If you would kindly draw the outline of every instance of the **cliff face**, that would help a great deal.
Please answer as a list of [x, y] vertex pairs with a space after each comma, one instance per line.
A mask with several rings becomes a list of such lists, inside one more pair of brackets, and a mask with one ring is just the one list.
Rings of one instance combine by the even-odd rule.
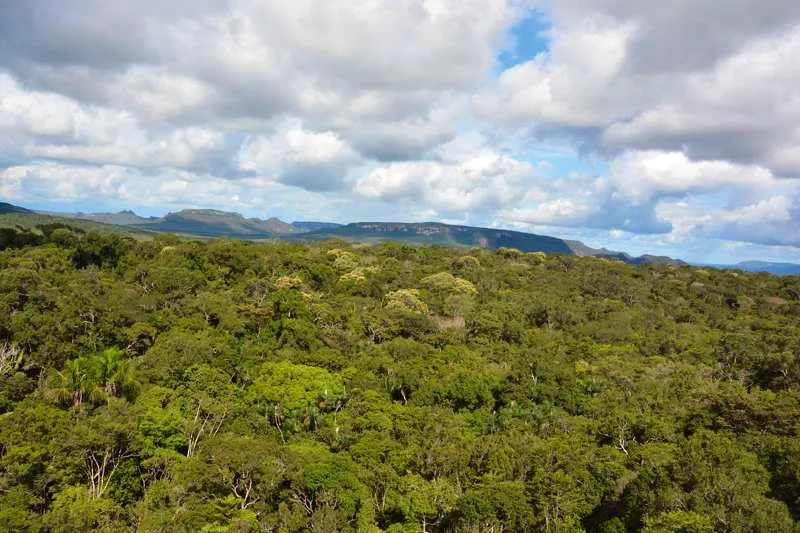
[[371, 242], [394, 241], [416, 244], [438, 245], [465, 248], [477, 247], [486, 249], [515, 248], [523, 252], [539, 252], [601, 257], [633, 264], [653, 263], [679, 266], [687, 263], [667, 257], [651, 256], [633, 257], [626, 253], [604, 249], [595, 249], [587, 246], [579, 241], [565, 240], [553, 237], [509, 230], [442, 224], [444, 223], [358, 222], [335, 228], [326, 228], [304, 234], [296, 238], [312, 240], [322, 240], [330, 238]]

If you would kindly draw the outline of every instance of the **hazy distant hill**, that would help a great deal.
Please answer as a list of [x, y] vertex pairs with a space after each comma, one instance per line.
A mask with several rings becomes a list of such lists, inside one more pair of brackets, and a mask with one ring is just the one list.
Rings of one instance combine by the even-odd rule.
[[755, 272], [766, 272], [783, 275], [796, 275], [800, 274], [800, 264], [772, 262], [752, 261], [746, 261], [738, 263], [729, 268], [733, 268]]
[[241, 238], [270, 238], [280, 236], [297, 234], [301, 231], [292, 225], [275, 218], [264, 220], [256, 218], [246, 218], [237, 213], [206, 209], [186, 209], [151, 221], [135, 224], [136, 227], [158, 231], [180, 233], [211, 237], [226, 236]]
[[77, 218], [112, 224], [125, 225], [132, 225], [146, 223], [157, 220], [157, 217], [150, 217], [146, 218], [138, 215], [132, 211], [128, 210], [124, 210], [117, 213], [92, 213], [86, 214], [82, 213], [78, 213], [76, 217]]
[[153, 238], [154, 233], [145, 230], [127, 226], [71, 217], [66, 215], [37, 212], [7, 203], [0, 203], [0, 228], [11, 228], [20, 227], [35, 230], [38, 225], [58, 223], [62, 223], [88, 232], [94, 232], [102, 234], [116, 234], [141, 239]]
[[78, 220], [84, 220], [124, 226], [131, 226], [152, 231], [177, 233], [207, 237], [228, 236], [242, 238], [267, 238], [298, 233], [303, 230], [275, 218], [264, 220], [256, 218], [246, 218], [237, 213], [208, 209], [187, 209], [174, 213], [170, 213], [163, 217], [142, 217], [130, 210], [124, 210], [117, 213], [69, 213], [39, 212], [42, 214]]
[[292, 222], [292, 226], [302, 231], [308, 232], [329, 229], [333, 229], [338, 228], [344, 226], [341, 224], [330, 222], [306, 221], [296, 221]]
[[596, 249], [590, 247], [579, 241], [573, 240], [565, 240], [564, 242], [567, 244], [574, 254], [581, 256], [595, 256], [602, 255], [613, 256], [618, 254], [618, 252], [612, 251], [604, 248]]
[[730, 269], [741, 270], [751, 272], [764, 272], [779, 275], [800, 275], [800, 264], [780, 262], [772, 262], [752, 260], [748, 260], [733, 264], [721, 264], [699, 263], [692, 263], [698, 266], [710, 267], [720, 269]]
[[13, 205], [8, 203], [0, 202], [0, 215], [11, 214], [34, 214], [34, 212], [18, 206]]
[[117, 213], [103, 212], [105, 213], [85, 213], [81, 212], [73, 213], [66, 213], [46, 211], [38, 211], [39, 214], [73, 219], [86, 220], [108, 224], [123, 225], [123, 226], [141, 224], [156, 220], [158, 217], [142, 217], [130, 210], [124, 210]]

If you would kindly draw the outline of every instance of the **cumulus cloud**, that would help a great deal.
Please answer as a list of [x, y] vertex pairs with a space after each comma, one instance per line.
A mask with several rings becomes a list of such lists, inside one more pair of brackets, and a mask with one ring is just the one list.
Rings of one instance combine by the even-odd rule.
[[318, 133], [305, 130], [299, 122], [293, 121], [281, 127], [272, 137], [259, 137], [251, 139], [242, 146], [238, 154], [239, 168], [248, 171], [252, 171], [265, 179], [314, 191], [329, 191], [343, 189], [350, 166], [359, 162], [359, 157], [353, 149], [335, 133], [330, 131]]
[[593, 176], [577, 173], [563, 179], [537, 181], [542, 199], [533, 207], [512, 209], [503, 214], [508, 219], [527, 223], [623, 230], [636, 233], [668, 233], [674, 230], [674, 217], [666, 217], [658, 210], [663, 201], [677, 202], [682, 199], [699, 195], [715, 194], [732, 206], [747, 210], [753, 200], [767, 196], [776, 182], [769, 171], [760, 167], [739, 166], [723, 161], [708, 161], [694, 162], [681, 152], [632, 151], [622, 154], [610, 162], [608, 172], [603, 176]]
[[796, 148], [800, 139], [800, 68], [796, 59], [800, 53], [800, 4], [793, 2], [715, 1], [595, 0], [591, 2], [560, 0], [546, 6], [555, 22], [550, 49], [503, 73], [497, 85], [475, 96], [475, 107], [484, 118], [532, 126], [541, 135], [558, 131], [588, 140], [590, 149], [604, 152], [634, 149], [682, 151], [695, 160], [721, 160], [760, 165], [781, 176], [800, 176], [800, 153]]
[[[458, 121], [444, 111], [455, 94], [470, 89], [483, 81], [509, 23], [518, 15], [508, 0], [379, 0], [318, 2], [310, 0], [287, 2], [244, 0], [233, 2], [166, 2], [122, 0], [113, 3], [71, 0], [54, 4], [46, 0], [32, 0], [18, 6], [0, 22], [0, 30], [7, 30], [0, 39], [0, 64], [30, 85], [48, 91], [60, 91], [76, 100], [129, 111], [145, 122], [169, 121], [173, 123], [204, 121], [218, 127], [251, 133], [269, 128], [271, 120], [288, 114], [299, 116], [314, 130], [334, 129], [370, 156], [385, 158], [417, 156], [455, 133]], [[380, 145], [364, 132], [376, 130]]]
[[[253, 210], [262, 215], [262, 209], [279, 205], [283, 201], [307, 201], [283, 186], [254, 177], [233, 180], [182, 170], [165, 170], [139, 169], [115, 165], [86, 166], [53, 162], [32, 162], [24, 165], [14, 165], [0, 170], [0, 196], [29, 202], [82, 203], [87, 200], [93, 200], [107, 206], [142, 209], [151, 212], [154, 206], [158, 206], [156, 213], [162, 214], [171, 209], [208, 207], [229, 210]], [[276, 201], [275, 196], [281, 197], [280, 201]], [[263, 214], [270, 214], [267, 209]]]
[[724, 161], [692, 161], [683, 152], [629, 151], [613, 159], [610, 164], [608, 180], [612, 187], [615, 197], [633, 205], [638, 205], [669, 196], [682, 196], [720, 191], [739, 193], [735, 196], [745, 195], [750, 199], [754, 193], [766, 191], [774, 182], [771, 173], [764, 168], [753, 166], [740, 166]]
[[8, 167], [0, 171], [0, 182], [3, 187], [2, 192], [10, 197], [35, 199], [40, 198], [56, 200], [74, 200], [99, 196], [124, 199], [132, 199], [135, 189], [130, 182], [136, 173], [124, 167], [112, 166], [97, 167], [65, 165], [53, 163], [34, 163]]
[[627, 54], [626, 71], [671, 73], [701, 70], [711, 67], [720, 59], [732, 55], [748, 40], [776, 34], [795, 25], [800, 17], [800, 7], [797, 3], [780, 0], [706, 0], [699, 2], [692, 0], [594, 0], [587, 2], [580, 0], [557, 0], [551, 4], [554, 16], [560, 21], [570, 21], [595, 17], [602, 15], [617, 21], [635, 22], [638, 28]]
[[786, 33], [751, 43], [736, 54], [722, 60], [712, 69], [687, 76], [680, 91], [673, 95], [667, 95], [654, 105], [643, 110], [631, 119], [614, 122], [603, 133], [602, 141], [609, 147], [670, 147], [684, 150], [693, 157], [699, 159], [722, 158], [745, 163], [754, 162], [769, 167], [778, 175], [800, 177], [800, 67], [796, 59], [800, 54], [800, 25]]
[[791, 246], [800, 246], [800, 188], [794, 187], [786, 191], [777, 193], [735, 209], [724, 206], [706, 205], [694, 199], [673, 203], [666, 203], [660, 206], [659, 210], [662, 215], [673, 220], [676, 226], [675, 236], [677, 240], [684, 239], [704, 240], [715, 239], [732, 242], [756, 243], [764, 245]]
[[163, 131], [149, 131], [141, 128], [137, 120], [127, 111], [96, 106], [84, 105], [57, 93], [26, 90], [7, 74], [0, 73], [0, 131], [8, 137], [7, 143], [16, 144], [18, 153], [28, 157], [88, 161], [94, 163], [124, 165], [143, 167], [163, 167], [189, 168], [203, 163], [203, 158], [221, 147], [223, 143], [222, 134], [205, 128], [194, 126]]
[[392, 163], [375, 168], [356, 181], [354, 190], [362, 198], [388, 201], [409, 201], [428, 206], [439, 216], [450, 216], [464, 212], [491, 213], [506, 206], [519, 204], [525, 200], [531, 181], [535, 176], [535, 168], [529, 163], [496, 152], [486, 145], [486, 140], [479, 136], [465, 136], [443, 146], [436, 152], [437, 160]]
[[[221, 0], [26, 0], [0, 10], [0, 195], [7, 198], [117, 199], [119, 203], [152, 202], [158, 206], [203, 205], [263, 213], [268, 206], [290, 212], [309, 212], [308, 205], [331, 205], [330, 219], [346, 204], [346, 217], [502, 221], [529, 227], [592, 229], [610, 238], [674, 244], [682, 239], [722, 239], [797, 246], [800, 164], [800, 3], [783, 0], [337, 0], [329, 1]], [[532, 37], [509, 33], [531, 9], [548, 23], [545, 50], [498, 74], [504, 47]], [[603, 161], [596, 176], [582, 170], [576, 152]], [[566, 158], [547, 157], [553, 147], [564, 147]]]
[[423, 202], [441, 212], [450, 213], [461, 211], [490, 211], [520, 199], [522, 190], [520, 179], [529, 174], [532, 170], [529, 164], [503, 156], [478, 156], [455, 166], [430, 161], [395, 163], [372, 171], [357, 182], [356, 192], [366, 198], [387, 200], [400, 199]]
[[623, 78], [620, 74], [623, 68], [628, 47], [636, 28], [635, 23], [624, 23], [603, 17], [578, 21], [565, 27], [551, 30], [551, 48], [528, 61], [519, 64], [503, 73], [496, 86], [474, 97], [475, 108], [485, 119], [519, 123], [535, 120], [545, 126], [583, 128], [601, 127], [629, 110], [641, 89], [635, 87], [637, 81]]

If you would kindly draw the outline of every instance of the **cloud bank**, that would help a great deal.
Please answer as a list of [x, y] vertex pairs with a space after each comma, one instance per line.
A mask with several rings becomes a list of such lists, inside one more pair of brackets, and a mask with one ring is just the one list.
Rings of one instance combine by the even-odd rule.
[[[609, 245], [649, 242], [669, 253], [747, 245], [785, 259], [800, 259], [800, 51], [800, 4], [779, 0], [674, 0], [334, 0], [330, 2], [254, 0], [118, 0], [15, 1], [0, 14], [0, 191], [4, 200], [43, 206], [47, 203], [145, 208], [153, 212], [194, 205], [234, 209], [250, 214], [343, 220], [431, 218], [539, 229], [566, 235], [587, 232]], [[544, 33], [528, 35], [538, 26], [522, 24], [530, 18], [546, 21]], [[500, 58], [514, 56], [515, 64], [506, 66]]]

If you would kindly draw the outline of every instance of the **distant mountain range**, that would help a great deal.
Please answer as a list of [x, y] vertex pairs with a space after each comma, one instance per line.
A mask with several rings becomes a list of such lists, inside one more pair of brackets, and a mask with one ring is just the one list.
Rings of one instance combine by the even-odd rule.
[[776, 262], [754, 261], [745, 261], [730, 265], [711, 264], [703, 266], [710, 266], [716, 268], [731, 269], [735, 269], [753, 272], [766, 272], [779, 275], [800, 275], [800, 264]]
[[129, 210], [121, 211], [117, 213], [60, 213], [46, 212], [46, 214], [75, 219], [85, 220], [125, 226], [131, 226], [152, 231], [176, 233], [209, 237], [228, 236], [238, 238], [249, 238], [258, 239], [299, 233], [301, 230], [276, 218], [264, 220], [256, 218], [246, 218], [237, 213], [208, 209], [187, 209], [174, 213], [170, 213], [162, 217], [142, 217]]
[[622, 252], [591, 248], [578, 241], [568, 240], [516, 231], [444, 224], [431, 222], [421, 223], [407, 223], [359, 222], [333, 228], [323, 229], [298, 235], [295, 239], [316, 240], [324, 240], [332, 238], [339, 238], [347, 240], [369, 242], [394, 241], [414, 244], [437, 245], [464, 248], [477, 248], [495, 249], [503, 247], [514, 248], [524, 252], [560, 253], [573, 255], [601, 257], [636, 264], [648, 263], [671, 264], [677, 266], [687, 264], [682, 261], [666, 257], [648, 256], [634, 257]]
[[131, 226], [112, 224], [96, 221], [90, 218], [78, 218], [70, 214], [59, 213], [37, 212], [7, 203], [0, 202], [0, 228], [11, 228], [20, 227], [34, 229], [39, 225], [50, 224], [66, 224], [87, 232], [94, 232], [102, 234], [117, 234], [140, 239], [152, 238], [155, 233]]
[[800, 264], [773, 262], [751, 261], [739, 262], [734, 268], [743, 270], [757, 272], [768, 272], [787, 275], [796, 275], [800, 274]]
[[274, 217], [264, 220], [257, 218], [246, 218], [237, 213], [227, 212], [208, 209], [187, 209], [176, 213], [170, 213], [162, 218], [134, 224], [139, 228], [165, 232], [181, 233], [209, 237], [228, 236], [236, 238], [255, 239], [269, 238], [300, 233], [299, 229]]
[[141, 224], [153, 221], [158, 220], [158, 217], [153, 217], [145, 218], [139, 216], [131, 210], [125, 210], [117, 213], [65, 213], [45, 211], [40, 211], [39, 214], [43, 214], [60, 217], [91, 221], [108, 224], [121, 225], [132, 225]]
[[[591, 248], [581, 242], [517, 231], [436, 223], [374, 222], [359, 222], [344, 225], [330, 222], [310, 221], [297, 221], [290, 224], [276, 218], [247, 218], [238, 213], [207, 209], [186, 209], [160, 217], [142, 217], [129, 210], [112, 213], [72, 213], [36, 212], [14, 205], [0, 202], [0, 227], [29, 226], [56, 222], [69, 223], [87, 231], [124, 234], [137, 238], [148, 238], [161, 231], [205, 238], [227, 237], [257, 240], [278, 238], [298, 241], [305, 240], [325, 240], [335, 238], [351, 241], [371, 243], [390, 241], [412, 244], [449, 246], [454, 247], [495, 249], [503, 247], [514, 248], [524, 252], [558, 253], [582, 256], [592, 256], [634, 264], [663, 264], [677, 266], [688, 265], [683, 261], [664, 256], [645, 255], [637, 257], [618, 251]], [[761, 271], [784, 275], [800, 274], [800, 264], [747, 261], [732, 265], [702, 265], [718, 268], [730, 268], [757, 272]]]

